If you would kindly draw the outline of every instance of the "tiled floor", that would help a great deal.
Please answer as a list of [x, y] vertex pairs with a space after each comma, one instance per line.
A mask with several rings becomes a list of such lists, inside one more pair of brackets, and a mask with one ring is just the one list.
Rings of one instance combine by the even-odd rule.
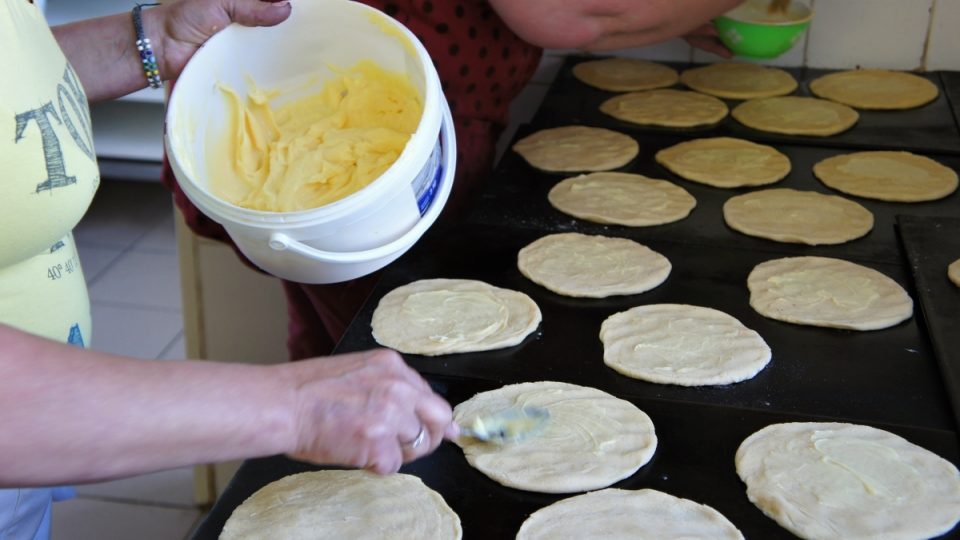
[[[93, 326], [92, 348], [147, 359], [178, 359], [184, 357], [184, 348], [178, 265], [174, 234], [173, 208], [169, 192], [158, 183], [104, 180], [88, 213], [75, 231], [92, 304]], [[193, 472], [191, 467], [115, 481], [77, 487], [78, 497], [54, 505], [52, 540], [179, 540], [188, 538], [204, 513], [193, 502]]]

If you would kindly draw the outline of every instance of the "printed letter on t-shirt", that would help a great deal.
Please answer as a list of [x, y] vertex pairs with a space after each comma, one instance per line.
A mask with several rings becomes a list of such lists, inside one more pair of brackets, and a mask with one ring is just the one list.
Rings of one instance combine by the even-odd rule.
[[39, 108], [30, 110], [16, 115], [16, 128], [15, 143], [24, 138], [24, 133], [31, 120], [35, 121], [40, 131], [46, 169], [47, 178], [36, 186], [37, 193], [77, 183], [75, 176], [67, 176], [61, 146], [58, 138], [49, 119], [51, 115], [58, 123], [63, 124], [58, 116], [52, 102], [48, 102]]

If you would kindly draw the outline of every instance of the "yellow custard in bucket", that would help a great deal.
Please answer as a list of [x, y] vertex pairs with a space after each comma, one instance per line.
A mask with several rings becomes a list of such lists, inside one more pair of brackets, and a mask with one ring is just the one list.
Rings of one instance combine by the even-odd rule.
[[263, 211], [288, 212], [320, 207], [355, 193], [375, 180], [397, 160], [419, 123], [423, 110], [423, 99], [406, 74], [387, 71], [371, 61], [364, 60], [345, 70], [332, 70], [341, 74], [325, 83], [321, 91], [277, 106], [272, 103], [283, 95], [281, 90], [265, 90], [252, 86], [245, 100], [227, 85], [218, 85], [229, 99], [229, 124], [225, 131], [208, 135], [210, 148], [207, 162], [212, 193], [238, 206]]

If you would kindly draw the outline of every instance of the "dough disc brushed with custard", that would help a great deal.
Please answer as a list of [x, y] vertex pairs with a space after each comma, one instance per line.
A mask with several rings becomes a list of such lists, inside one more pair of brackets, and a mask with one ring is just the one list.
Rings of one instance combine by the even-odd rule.
[[874, 220], [873, 214], [860, 204], [842, 197], [810, 191], [801, 191], [788, 188], [774, 188], [747, 193], [729, 198], [723, 206], [724, 219], [731, 228], [745, 234], [781, 242], [819, 245], [844, 243], [864, 236], [873, 228]]
[[735, 457], [736, 471], [746, 486], [748, 498], [768, 516], [799, 537], [807, 539], [916, 539], [937, 537], [951, 530], [960, 518], [960, 473], [951, 462], [890, 432], [863, 425], [843, 423], [796, 423], [770, 424], [741, 442]]
[[827, 186], [842, 192], [861, 197], [896, 202], [916, 202], [936, 200], [947, 196], [956, 190], [958, 185], [958, 174], [951, 169], [929, 158], [907, 152], [887, 151], [866, 151], [839, 155], [827, 158], [815, 164], [813, 168], [814, 175]]
[[728, 115], [728, 107], [724, 102], [714, 97], [690, 91], [669, 89], [658, 89], [619, 95], [602, 102], [600, 111], [620, 120], [643, 125], [654, 125], [670, 127], [691, 127], [715, 124]]
[[789, 158], [772, 147], [741, 139], [726, 137], [712, 137], [686, 141], [658, 151], [655, 156], [656, 161], [682, 178], [716, 187], [727, 188], [772, 184], [784, 178], [792, 170]]
[[731, 113], [737, 121], [751, 128], [763, 131], [778, 133], [815, 136], [828, 136], [840, 133], [850, 128], [857, 122], [859, 115], [855, 110], [845, 105], [822, 99], [794, 96], [784, 96], [749, 100], [735, 107]]
[[794, 77], [782, 69], [749, 63], [724, 62], [685, 70], [681, 76], [681, 82], [693, 90], [718, 97], [732, 99], [750, 99], [785, 95], [794, 91], [798, 86]]
[[575, 65], [572, 70], [573, 75], [578, 79], [586, 84], [605, 90], [617, 92], [626, 92], [652, 89], [672, 86], [680, 79], [676, 70], [664, 65], [639, 59], [621, 58], [608, 58], [581, 62]]
[[459, 279], [426, 279], [413, 282], [390, 291], [380, 301], [373, 314], [372, 321], [373, 336], [378, 343], [404, 353], [434, 355], [491, 350], [516, 345], [536, 329], [541, 320], [541, 313], [534, 300], [520, 292], [496, 287], [480, 281]]
[[534, 512], [522, 525], [515, 540], [643, 539], [728, 540], [743, 540], [743, 535], [728, 519], [711, 507], [651, 489], [630, 490], [610, 488], [564, 499]]
[[649, 178], [638, 174], [613, 172], [599, 172], [565, 179], [554, 186], [548, 193], [548, 201], [558, 210], [578, 218], [599, 223], [633, 226], [653, 226], [677, 221], [686, 217], [696, 205], [696, 200], [683, 188], [667, 181]]
[[616, 295], [637, 294], [655, 288], [665, 281], [671, 270], [671, 264], [667, 258], [643, 245], [628, 239], [576, 233], [559, 233], [545, 236], [525, 246], [518, 253], [518, 268], [522, 274], [532, 281], [558, 294], [576, 297], [600, 298]]
[[820, 97], [861, 109], [906, 109], [920, 106], [936, 99], [939, 94], [939, 88], [927, 79], [911, 73], [871, 69], [866, 69], [828, 74], [811, 81], [809, 86], [812, 93]]
[[804, 256], [775, 259], [757, 265], [748, 276], [747, 283], [750, 294], [750, 305], [761, 315], [773, 319], [796, 324], [855, 330], [875, 330], [893, 326], [912, 317], [913, 301], [904, 289], [894, 280], [875, 270], [845, 260], [824, 257]]
[[532, 406], [547, 409], [551, 415], [541, 431], [519, 442], [499, 444], [484, 443], [467, 437], [459, 437], [456, 442], [463, 450], [469, 464], [500, 484], [519, 489], [547, 493], [567, 493], [604, 488], [631, 475], [651, 459], [657, 446], [657, 439], [651, 419], [633, 404], [597, 389], [560, 382], [543, 381], [510, 385], [476, 395], [454, 407], [454, 418], [459, 425], [470, 425], [477, 415], [486, 415], [514, 407]]
[[440, 540], [459, 540], [462, 536], [460, 520], [440, 495], [428, 487], [417, 477], [400, 473], [384, 476], [358, 470], [325, 470], [294, 474], [268, 484], [253, 494], [235, 509], [223, 527], [219, 540], [310, 540], [318, 538], [381, 539], [388, 530], [390, 539], [405, 540], [435, 539]]
[[771, 350], [760, 335], [726, 313], [706, 307], [678, 304], [654, 304], [635, 307], [608, 317], [601, 325], [600, 338], [604, 345], [604, 362], [613, 369], [627, 376], [656, 383], [689, 386], [722, 385], [739, 382], [753, 377], [767, 365], [771, 357]]
[[519, 140], [513, 145], [513, 149], [525, 159], [531, 166], [546, 171], [557, 172], [602, 171], [614, 169], [627, 164], [639, 153], [639, 145], [632, 137], [609, 129], [583, 126], [566, 126], [540, 130]]

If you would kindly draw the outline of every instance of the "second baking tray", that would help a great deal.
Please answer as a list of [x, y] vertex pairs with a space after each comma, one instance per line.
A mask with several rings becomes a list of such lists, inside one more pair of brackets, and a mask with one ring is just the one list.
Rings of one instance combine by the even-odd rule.
[[[716, 125], [683, 130], [703, 136], [730, 136], [770, 143], [805, 144], [865, 149], [884, 149], [960, 153], [960, 131], [953, 115], [944, 82], [938, 72], [918, 74], [938, 87], [939, 95], [934, 101], [913, 109], [887, 111], [858, 110], [860, 120], [850, 129], [834, 136], [820, 137], [780, 134], [756, 130], [742, 125], [729, 115]], [[615, 129], [629, 133], [645, 131], [664, 132], [678, 132], [675, 128], [644, 126], [618, 120], [598, 111], [602, 102], [618, 94], [594, 88], [579, 81], [572, 74], [572, 68], [575, 64], [593, 57], [571, 56], [566, 58], [532, 122], [539, 127], [573, 124], [582, 124]], [[809, 83], [816, 78], [837, 71], [809, 68], [783, 68], [797, 79], [799, 87], [792, 95], [810, 96]], [[699, 65], [668, 63], [679, 71]], [[724, 100], [731, 110], [743, 100]], [[686, 89], [681, 83], [674, 88]]]
[[[671, 181], [685, 189], [697, 199], [697, 205], [688, 217], [677, 222], [651, 227], [629, 227], [599, 224], [578, 219], [554, 209], [547, 199], [548, 190], [565, 178], [577, 175], [543, 172], [532, 167], [512, 150], [507, 150], [467, 219], [473, 223], [503, 225], [557, 232], [572, 231], [594, 234], [614, 234], [640, 240], [665, 240], [726, 246], [759, 251], [840, 257], [855, 260], [902, 263], [895, 227], [896, 215], [941, 216], [960, 216], [960, 193], [956, 192], [940, 200], [915, 203], [888, 202], [846, 195], [829, 188], [813, 176], [813, 164], [829, 157], [849, 152], [843, 149], [782, 144], [774, 146], [790, 159], [792, 170], [785, 179], [771, 185], [731, 189], [718, 188], [682, 179], [655, 161], [654, 156], [658, 150], [692, 139], [689, 135], [679, 134], [633, 133], [640, 146], [639, 155], [630, 163], [618, 170]], [[729, 197], [752, 191], [773, 188], [790, 188], [841, 196], [861, 204], [873, 213], [875, 221], [873, 230], [863, 237], [843, 244], [819, 246], [783, 243], [745, 235], [726, 227], [721, 208]], [[960, 155], [928, 154], [933, 159], [960, 172]], [[535, 129], [529, 125], [521, 128], [516, 137], [521, 138]]]

